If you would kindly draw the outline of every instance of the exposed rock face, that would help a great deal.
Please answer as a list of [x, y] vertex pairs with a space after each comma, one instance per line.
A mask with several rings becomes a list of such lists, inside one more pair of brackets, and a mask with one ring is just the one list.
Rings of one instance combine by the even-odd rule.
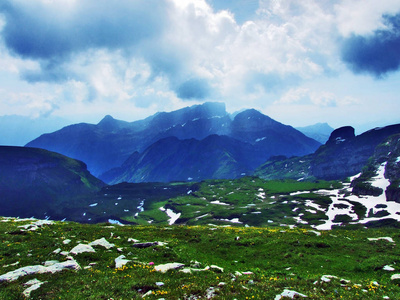
[[332, 132], [326, 144], [338, 144], [344, 142], [344, 141], [353, 139], [355, 136], [355, 131], [353, 127], [349, 126], [345, 126], [337, 129]]
[[354, 129], [348, 126], [335, 130], [326, 144], [318, 149], [313, 155], [310, 167], [311, 173], [315, 177], [323, 179], [340, 179], [354, 175], [360, 172], [369, 159], [374, 153], [376, 147], [391, 135], [400, 132], [400, 124], [379, 128], [373, 129], [358, 136], [354, 136]]

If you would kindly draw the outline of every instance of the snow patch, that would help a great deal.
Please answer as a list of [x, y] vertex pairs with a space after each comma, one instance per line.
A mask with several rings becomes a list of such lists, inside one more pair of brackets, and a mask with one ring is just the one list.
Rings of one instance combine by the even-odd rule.
[[230, 205], [227, 203], [221, 202], [218, 200], [214, 200], [216, 201], [212, 201], [209, 203], [214, 204], [228, 206]]
[[228, 219], [220, 219], [220, 221], [224, 221], [232, 223], [241, 224], [243, 224], [243, 222], [239, 221], [239, 218], [234, 218], [230, 220]]
[[179, 218], [181, 215], [181, 213], [176, 213], [170, 209], [166, 209], [163, 207], [158, 208], [162, 211], [164, 211], [170, 219], [168, 220], [169, 224], [169, 225], [173, 225]]
[[[332, 201], [326, 213], [329, 218], [325, 223], [317, 226], [312, 226], [315, 228], [321, 230], [327, 230], [331, 229], [333, 225], [341, 225], [332, 221], [336, 218], [336, 215], [349, 215], [352, 219], [353, 223], [359, 223], [364, 224], [371, 221], [377, 221], [387, 219], [394, 219], [400, 222], [400, 215], [396, 213], [400, 210], [400, 203], [392, 201], [387, 201], [386, 198], [385, 192], [378, 196], [358, 196], [356, 195], [344, 196], [344, 193], [353, 191], [351, 190], [350, 183], [346, 183], [342, 189], [330, 190], [320, 190], [315, 192], [319, 194], [329, 196]], [[384, 177], [386, 162], [381, 164], [377, 171], [377, 175], [370, 180], [372, 186], [381, 188], [384, 192], [390, 183], [389, 180]], [[355, 214], [353, 206], [349, 201], [357, 202], [366, 207], [366, 213], [359, 221], [357, 215]], [[377, 205], [384, 205], [386, 206], [384, 210], [388, 212], [388, 215], [383, 217], [367, 217], [370, 213], [374, 214], [380, 210], [375, 209]], [[361, 173], [351, 177], [351, 181], [360, 176]], [[346, 205], [347, 208], [338, 208], [338, 204], [343, 206]]]
[[108, 219], [108, 222], [111, 224], [116, 224], [117, 225], [124, 226], [120, 221], [111, 219]]
[[254, 141], [256, 142], [259, 142], [265, 140], [266, 138], [267, 137], [261, 137], [263, 138], [258, 138]]

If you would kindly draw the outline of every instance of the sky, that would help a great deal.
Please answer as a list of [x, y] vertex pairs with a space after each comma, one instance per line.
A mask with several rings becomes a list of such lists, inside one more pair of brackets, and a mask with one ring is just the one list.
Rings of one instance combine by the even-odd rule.
[[11, 115], [25, 116], [35, 120], [62, 118], [72, 123], [84, 122], [97, 124], [106, 114], [125, 121], [142, 119], [159, 111], [170, 111], [208, 101], [224, 102], [229, 113], [246, 108], [254, 108], [282, 123], [294, 126], [305, 126], [324, 121], [334, 128], [351, 124], [359, 132], [372, 128], [400, 122], [400, 1], [396, 0], [185, 0], [121, 0], [117, 1], [97, 0], [2, 0], [0, 4], [0, 116]]

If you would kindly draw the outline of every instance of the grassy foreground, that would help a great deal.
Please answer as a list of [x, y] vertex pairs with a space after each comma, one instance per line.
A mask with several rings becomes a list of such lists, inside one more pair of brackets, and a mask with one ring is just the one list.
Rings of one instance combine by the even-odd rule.
[[[141, 299], [144, 294], [146, 299], [273, 299], [287, 289], [302, 293], [310, 299], [400, 299], [399, 282], [392, 281], [391, 276], [398, 271], [387, 271], [383, 268], [388, 265], [397, 269], [400, 262], [399, 230], [387, 228], [360, 230], [346, 230], [340, 229], [318, 232], [306, 229], [239, 227], [191, 226], [121, 226], [106, 224], [89, 225], [69, 222], [55, 222], [33, 231], [22, 231], [19, 226], [35, 222], [31, 220], [21, 221], [17, 219], [0, 218], [0, 275], [30, 265], [40, 265], [50, 260], [66, 261], [66, 256], [52, 252], [59, 248], [63, 251], [69, 251], [79, 243], [86, 244], [103, 237], [116, 246], [109, 249], [101, 246], [93, 246], [95, 253], [70, 254], [82, 266], [80, 270], [65, 270], [53, 274], [49, 273], [24, 276], [12, 282], [0, 281], [0, 299], [26, 299], [22, 292], [28, 288], [23, 284], [35, 278], [45, 283], [29, 295], [33, 299]], [[157, 265], [176, 262], [198, 269], [213, 265], [218, 266], [207, 270], [185, 273], [178, 270], [171, 270], [164, 273], [154, 270]], [[132, 238], [141, 242], [166, 242], [162, 244], [144, 248], [134, 248]], [[129, 261], [124, 267], [115, 268], [115, 258], [124, 254]], [[367, 240], [381, 237], [391, 237], [394, 243], [385, 239]], [[337, 276], [331, 278], [322, 275]]]

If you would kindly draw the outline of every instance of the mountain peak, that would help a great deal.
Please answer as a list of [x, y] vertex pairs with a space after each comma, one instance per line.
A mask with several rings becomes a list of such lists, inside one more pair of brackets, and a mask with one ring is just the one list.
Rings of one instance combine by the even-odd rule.
[[116, 120], [110, 115], [106, 115], [98, 124], [98, 125], [102, 125], [107, 124]]
[[233, 122], [234, 122], [235, 127], [239, 127], [243, 129], [249, 130], [253, 130], [256, 128], [261, 128], [267, 126], [267, 127], [272, 126], [274, 126], [280, 123], [265, 115], [255, 109], [248, 109], [236, 115]]
[[115, 119], [110, 115], [106, 115], [97, 125], [98, 126], [102, 129], [104, 130], [111, 131], [120, 129], [129, 125], [129, 123], [128, 122]]
[[327, 143], [331, 144], [333, 143], [338, 144], [347, 140], [352, 139], [355, 137], [355, 131], [353, 127], [351, 126], [345, 126], [334, 130], [331, 134], [329, 139]]

